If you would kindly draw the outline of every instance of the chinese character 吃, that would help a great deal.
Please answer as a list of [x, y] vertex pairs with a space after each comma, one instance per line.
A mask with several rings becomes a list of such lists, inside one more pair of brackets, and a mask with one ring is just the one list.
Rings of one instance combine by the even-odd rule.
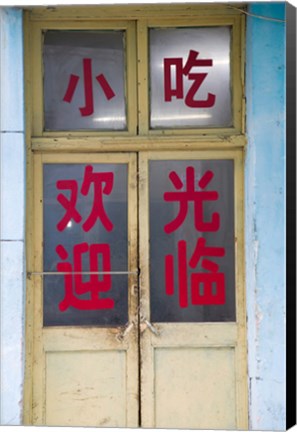
[[[186, 77], [193, 82], [186, 95], [185, 100], [185, 104], [191, 108], [210, 108], [214, 106], [217, 97], [213, 93], [208, 93], [206, 100], [194, 99], [197, 93], [208, 74], [204, 72], [196, 73], [198, 72], [193, 73], [191, 68], [198, 67], [213, 67], [213, 59], [198, 59], [199, 54], [200, 53], [194, 50], [190, 50], [185, 66], [183, 66], [183, 58], [164, 58], [164, 94], [165, 102], [170, 102], [174, 96], [178, 99], [184, 99], [184, 77]], [[172, 68], [175, 67], [175, 87], [172, 82]]]

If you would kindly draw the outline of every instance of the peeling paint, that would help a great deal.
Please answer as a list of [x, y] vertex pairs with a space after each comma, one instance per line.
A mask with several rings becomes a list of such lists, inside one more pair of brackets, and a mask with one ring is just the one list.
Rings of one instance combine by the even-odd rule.
[[[285, 318], [285, 283], [284, 266], [285, 242], [284, 238], [285, 216], [285, 38], [285, 24], [255, 19], [249, 16], [247, 22], [246, 96], [247, 100], [247, 129], [248, 141], [246, 157], [246, 199], [245, 203], [246, 213], [245, 217], [246, 237], [246, 279], [248, 326], [249, 415], [249, 428], [259, 430], [285, 430], [285, 424]], [[249, 5], [249, 11], [254, 14], [284, 19], [285, 9], [285, 2], [274, 4], [270, 2], [265, 4], [255, 3]]]
[[0, 169], [1, 197], [0, 207], [1, 211], [1, 243], [0, 268], [1, 279], [0, 290], [0, 324], [1, 358], [0, 367], [1, 377], [0, 400], [0, 425], [20, 425], [22, 421], [24, 366], [24, 260], [24, 212], [25, 192], [24, 121], [23, 115], [24, 109], [23, 89], [22, 16], [22, 10], [15, 8], [0, 8], [0, 136], [1, 171]]

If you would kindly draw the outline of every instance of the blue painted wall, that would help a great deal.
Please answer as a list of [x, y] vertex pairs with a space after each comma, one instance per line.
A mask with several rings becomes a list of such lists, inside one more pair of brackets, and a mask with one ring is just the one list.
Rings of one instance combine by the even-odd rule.
[[[248, 140], [245, 177], [246, 189], [246, 214], [245, 219], [246, 233], [246, 276], [248, 327], [249, 405], [250, 429], [263, 430], [285, 430], [285, 272], [285, 94], [285, 24], [247, 16], [246, 96], [247, 100], [247, 134]], [[21, 424], [24, 357], [23, 343], [24, 327], [24, 299], [25, 295], [24, 272], [24, 234], [25, 172], [23, 100], [23, 54], [22, 11], [14, 8], [0, 8], [0, 116], [1, 186], [1, 252], [0, 321], [1, 353], [0, 424]], [[248, 11], [252, 14], [284, 19], [285, 3], [266, 3], [250, 4]]]
[[[248, 355], [250, 399], [250, 429], [271, 430], [285, 430], [285, 23], [270, 21], [248, 16], [247, 21], [246, 95], [247, 101], [247, 129], [248, 145], [246, 159], [246, 276], [248, 320]], [[285, 3], [251, 3], [248, 13], [285, 20]]]

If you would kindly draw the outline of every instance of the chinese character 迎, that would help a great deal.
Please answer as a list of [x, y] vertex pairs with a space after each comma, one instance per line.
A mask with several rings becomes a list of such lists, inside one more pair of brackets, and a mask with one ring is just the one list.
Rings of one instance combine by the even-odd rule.
[[[114, 300], [107, 298], [100, 298], [100, 292], [106, 292], [110, 290], [111, 286], [111, 267], [110, 248], [108, 244], [93, 244], [89, 245], [86, 242], [77, 244], [73, 248], [73, 266], [70, 262], [61, 262], [57, 264], [57, 271], [64, 274], [64, 286], [65, 292], [64, 299], [60, 302], [59, 307], [60, 311], [64, 311], [71, 307], [81, 310], [88, 310], [111, 309], [114, 307]], [[83, 254], [89, 254], [89, 266], [90, 270], [89, 281], [83, 281], [82, 266]], [[68, 258], [68, 253], [62, 245], [57, 245], [56, 251], [60, 258], [64, 261]], [[99, 270], [98, 257], [101, 256], [103, 278], [99, 279]], [[86, 293], [90, 294], [88, 298], [82, 297]], [[93, 272], [98, 274], [91, 274]]]

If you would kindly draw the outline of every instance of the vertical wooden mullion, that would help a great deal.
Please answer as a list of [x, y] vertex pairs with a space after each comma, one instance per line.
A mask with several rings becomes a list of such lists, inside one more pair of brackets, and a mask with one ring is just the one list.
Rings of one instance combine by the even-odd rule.
[[[42, 425], [45, 421], [44, 415], [45, 405], [45, 356], [43, 348], [42, 332], [43, 322], [42, 292], [43, 286], [43, 280], [42, 276], [36, 275], [32, 275], [34, 283], [34, 349], [33, 362], [34, 366], [33, 371], [33, 424]], [[43, 201], [42, 186], [42, 155], [35, 155], [34, 160], [34, 266], [33, 271], [38, 272], [43, 272], [42, 246], [43, 242], [42, 235], [42, 205]]]
[[242, 150], [238, 150], [234, 157], [235, 202], [235, 236], [236, 282], [236, 311], [237, 333], [237, 343], [235, 351], [236, 394], [237, 408], [237, 429], [248, 429], [248, 398], [247, 367], [246, 324], [246, 306], [245, 286], [244, 282], [245, 278], [244, 263], [244, 182], [243, 178], [244, 174], [243, 154]]
[[[146, 319], [150, 321], [150, 303], [149, 280], [149, 189], [149, 177], [148, 154], [140, 153], [139, 168], [139, 208], [140, 230], [139, 234], [140, 240], [140, 267], [141, 271], [140, 276], [140, 312]], [[155, 392], [154, 385], [155, 381], [154, 376], [154, 348], [152, 345], [152, 338], [150, 330], [146, 328], [144, 323], [140, 323], [140, 353], [141, 359], [140, 363], [141, 383], [141, 415], [142, 427], [154, 427], [154, 414]]]
[[243, 128], [243, 108], [242, 104], [244, 97], [244, 83], [242, 73], [242, 66], [244, 63], [242, 60], [243, 51], [242, 53], [242, 32], [241, 28], [242, 24], [240, 17], [236, 17], [233, 21], [232, 50], [231, 61], [231, 86], [232, 90], [233, 114], [235, 132], [239, 133]]
[[127, 100], [126, 104], [127, 108], [127, 129], [130, 134], [135, 135], [137, 130], [137, 68], [137, 62], [136, 58], [137, 54], [136, 41], [136, 26], [135, 22], [129, 22], [127, 26], [126, 49], [127, 57], [126, 66], [127, 68], [126, 73], [127, 87], [126, 96]]
[[31, 74], [30, 74], [32, 81], [32, 98], [33, 108], [32, 112], [33, 118], [33, 123], [32, 136], [41, 136], [43, 131], [43, 116], [44, 112], [43, 105], [43, 65], [42, 61], [43, 37], [40, 23], [34, 23], [31, 28], [32, 28], [31, 42], [32, 46], [29, 52], [32, 52], [31, 61]]
[[[129, 348], [127, 352], [127, 420], [127, 427], [138, 427], [139, 397], [138, 372], [139, 368], [138, 347], [138, 319], [137, 315], [138, 301], [138, 291], [133, 289], [137, 282], [138, 276], [130, 273], [128, 280], [128, 296], [129, 302], [128, 304], [129, 322], [134, 322], [135, 324], [129, 339]], [[135, 272], [137, 268], [137, 251], [138, 247], [137, 234], [137, 196], [136, 155], [131, 153], [128, 168], [128, 271]]]
[[137, 26], [137, 44], [138, 66], [138, 113], [139, 135], [147, 135], [149, 131], [149, 67], [148, 57], [149, 53], [148, 44], [148, 35], [147, 20], [139, 20]]

